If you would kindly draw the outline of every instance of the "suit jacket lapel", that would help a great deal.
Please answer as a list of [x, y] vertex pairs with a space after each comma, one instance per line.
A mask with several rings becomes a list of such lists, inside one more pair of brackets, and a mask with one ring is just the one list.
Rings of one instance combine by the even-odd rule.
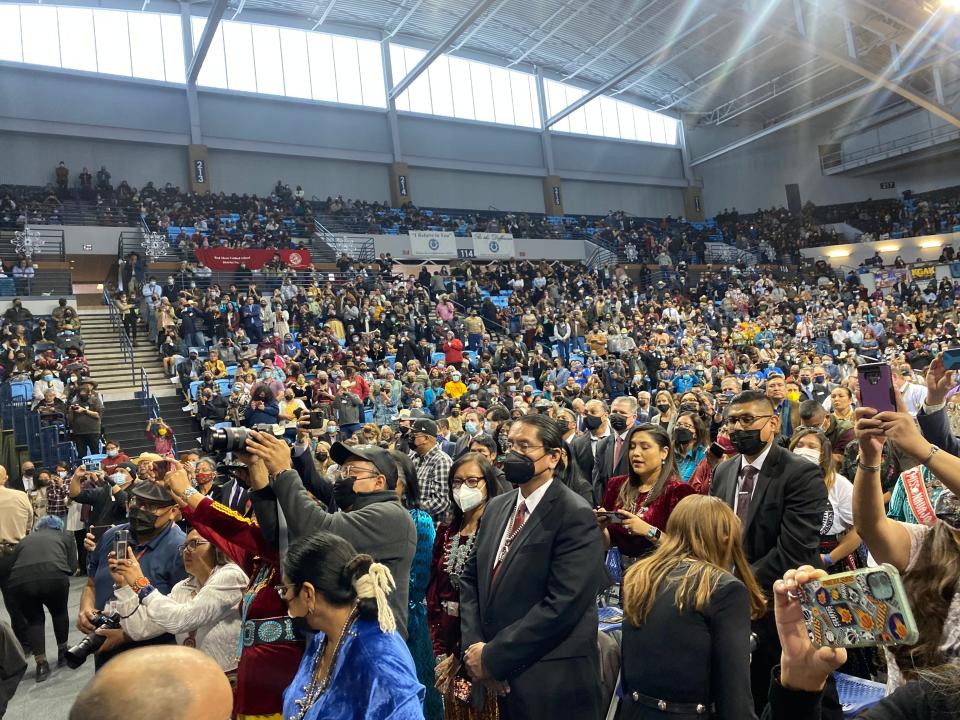
[[[542, 523], [543, 519], [552, 509], [553, 505], [562, 489], [562, 482], [555, 478], [536, 508], [535, 513], [531, 514], [513, 541], [504, 559], [503, 564], [498, 574], [498, 580], [502, 582], [504, 575], [522, 547], [537, 531]], [[506, 524], [513, 516], [512, 510], [515, 506], [515, 502], [511, 507], [511, 511], [503, 524], [500, 538], [506, 528]], [[494, 586], [490, 592], [495, 592], [498, 586]], [[492, 576], [492, 563], [490, 569], [490, 576]]]
[[[497, 552], [507, 524], [512, 517], [516, 504], [518, 490], [514, 490], [507, 495], [510, 501], [502, 503], [497, 511], [492, 513], [485, 524], [489, 529], [491, 534], [488, 541], [477, 546], [477, 570], [481, 587], [485, 596], [489, 596], [490, 590], [490, 583]], [[481, 526], [485, 525], [481, 521]]]
[[782, 451], [776, 443], [774, 443], [766, 458], [756, 481], [756, 485], [750, 502], [747, 519], [747, 528], [751, 525], [765, 496], [778, 472], [782, 457]]

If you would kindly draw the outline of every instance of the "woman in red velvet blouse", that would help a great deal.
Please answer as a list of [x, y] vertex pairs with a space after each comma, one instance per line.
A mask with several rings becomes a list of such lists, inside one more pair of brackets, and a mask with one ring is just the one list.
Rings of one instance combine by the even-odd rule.
[[[632, 429], [625, 438], [625, 450], [628, 454], [628, 475], [610, 477], [605, 491], [603, 505], [598, 511], [598, 521], [608, 544], [619, 548], [624, 557], [635, 558], [649, 554], [662, 539], [664, 529], [671, 513], [680, 500], [695, 493], [694, 489], [679, 480], [674, 454], [669, 435], [658, 425], [646, 424]], [[606, 511], [617, 511], [623, 523], [611, 522], [607, 516], [599, 514]]]

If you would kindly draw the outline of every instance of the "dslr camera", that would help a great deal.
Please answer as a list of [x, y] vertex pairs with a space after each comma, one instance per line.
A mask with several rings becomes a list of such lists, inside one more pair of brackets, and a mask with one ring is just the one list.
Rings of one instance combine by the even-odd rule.
[[229, 452], [243, 452], [252, 431], [267, 433], [282, 438], [285, 429], [275, 424], [257, 424], [250, 428], [241, 427], [211, 428], [204, 434], [201, 445], [206, 453]]
[[115, 612], [107, 616], [101, 612], [92, 621], [95, 629], [76, 645], [68, 649], [65, 653], [66, 664], [72, 669], [77, 669], [84, 663], [88, 656], [94, 654], [103, 644], [107, 640], [105, 636], [97, 634], [96, 629], [120, 629], [120, 614]]

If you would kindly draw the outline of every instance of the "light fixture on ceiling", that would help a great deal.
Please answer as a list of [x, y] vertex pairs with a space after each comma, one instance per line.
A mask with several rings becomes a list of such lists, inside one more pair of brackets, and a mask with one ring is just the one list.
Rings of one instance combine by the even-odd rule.
[[849, 257], [851, 254], [851, 250], [839, 249], [837, 250], [833, 250], [826, 253], [828, 257], [832, 258], [836, 258]]
[[943, 244], [941, 240], [927, 240], [919, 243], [919, 247], [923, 249], [927, 249], [939, 247]]
[[900, 249], [900, 245], [886, 245], [882, 246], [878, 246], [877, 250], [882, 253], [889, 252], [895, 252]]

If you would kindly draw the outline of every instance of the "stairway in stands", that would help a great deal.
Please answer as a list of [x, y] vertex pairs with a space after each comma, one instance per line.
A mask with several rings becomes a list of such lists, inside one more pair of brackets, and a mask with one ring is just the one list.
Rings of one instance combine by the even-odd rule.
[[[103, 430], [105, 438], [119, 443], [122, 450], [130, 457], [134, 457], [142, 452], [154, 452], [153, 441], [146, 436], [145, 431], [150, 414], [140, 399], [106, 401], [104, 405], [104, 415]], [[194, 420], [181, 409], [183, 402], [179, 395], [156, 398], [159, 405], [159, 415], [173, 431], [178, 452], [199, 447], [197, 440], [199, 436]]]
[[84, 352], [90, 366], [90, 375], [98, 384], [97, 390], [107, 400], [133, 400], [135, 392], [140, 391], [140, 368], [145, 369], [152, 395], [159, 396], [177, 395], [177, 390], [164, 375], [162, 364], [156, 351], [144, 332], [134, 349], [134, 377], [131, 378], [130, 365], [122, 353], [120, 335], [112, 326], [108, 310], [103, 309], [87, 309], [81, 312], [81, 336], [84, 342]]

